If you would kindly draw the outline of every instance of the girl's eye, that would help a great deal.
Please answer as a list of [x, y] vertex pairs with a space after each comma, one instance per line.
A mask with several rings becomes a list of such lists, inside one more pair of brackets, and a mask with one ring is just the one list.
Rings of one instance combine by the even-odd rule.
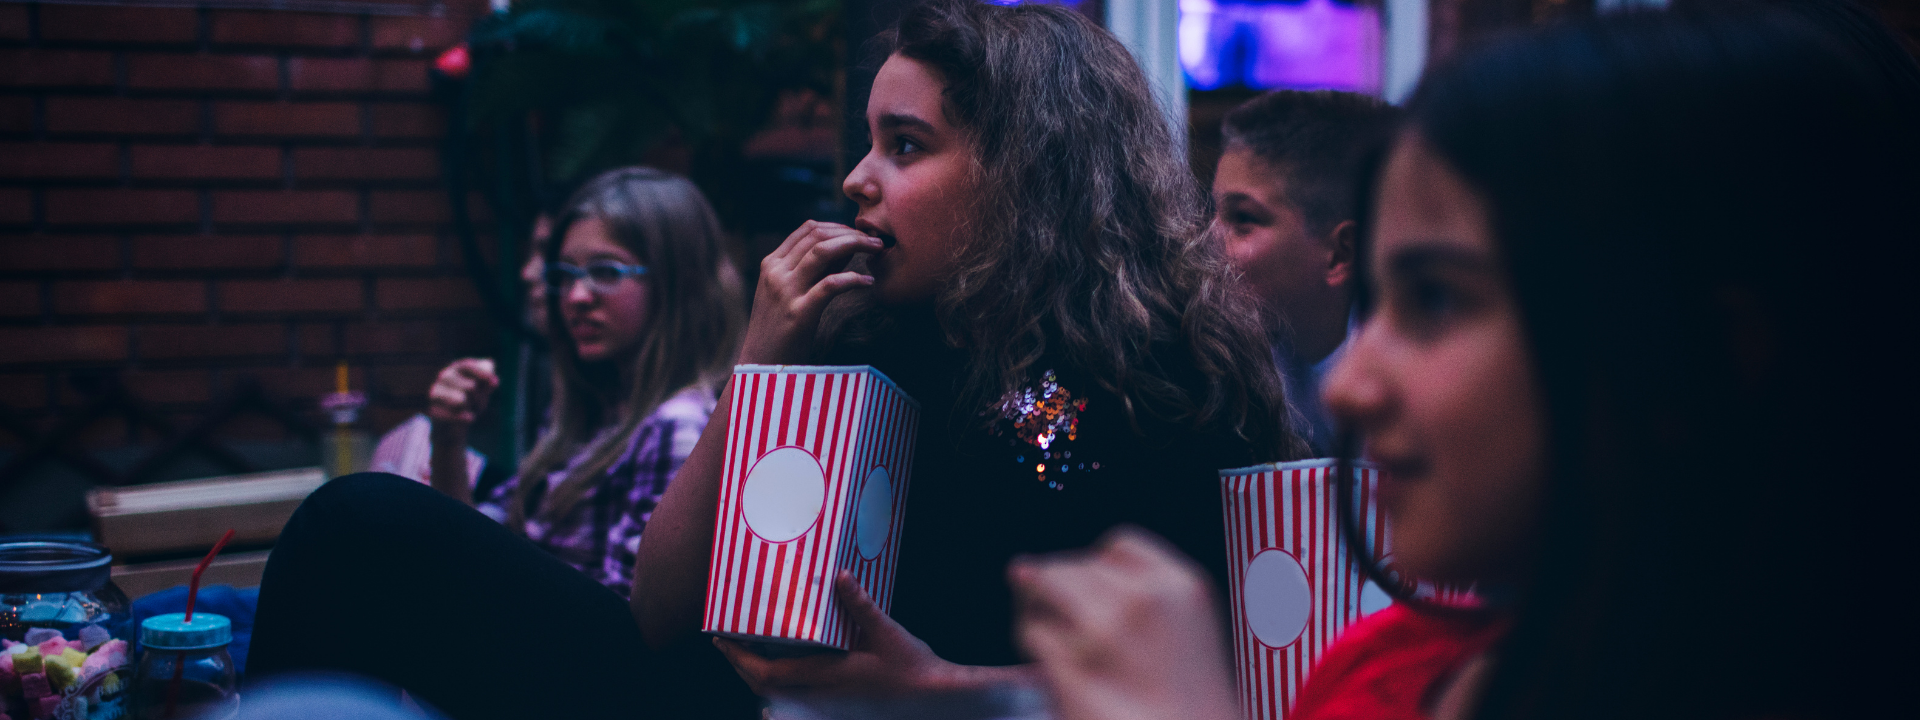
[[919, 151], [922, 149], [917, 143], [906, 137], [901, 137], [896, 139], [896, 155], [903, 155]]
[[1411, 327], [1429, 331], [1435, 330], [1457, 317], [1462, 310], [1463, 299], [1456, 289], [1443, 282], [1428, 277], [1408, 280], [1401, 294], [1400, 313]]

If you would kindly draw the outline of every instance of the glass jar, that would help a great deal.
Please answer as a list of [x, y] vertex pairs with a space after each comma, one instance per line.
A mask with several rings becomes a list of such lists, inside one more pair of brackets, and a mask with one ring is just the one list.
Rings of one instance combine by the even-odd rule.
[[61, 541], [19, 541], [0, 544], [0, 675], [0, 697], [6, 713], [15, 720], [59, 717], [63, 720], [107, 720], [123, 716], [124, 694], [130, 671], [129, 654], [130, 615], [128, 599], [110, 580], [111, 555], [105, 547], [88, 543]]
[[151, 617], [141, 623], [142, 654], [133, 675], [132, 716], [135, 720], [171, 720], [175, 719], [214, 720], [231, 717], [238, 711], [239, 697], [236, 691], [236, 672], [228, 648], [231, 638], [231, 624], [227, 617], [209, 613], [196, 613], [190, 623], [181, 612]]

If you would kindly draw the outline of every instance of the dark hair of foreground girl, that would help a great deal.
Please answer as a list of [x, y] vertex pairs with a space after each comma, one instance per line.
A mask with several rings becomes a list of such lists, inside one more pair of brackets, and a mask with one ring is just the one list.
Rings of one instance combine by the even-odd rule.
[[1410, 126], [1488, 200], [1545, 397], [1550, 465], [1532, 570], [1517, 590], [1517, 621], [1499, 648], [1478, 717], [1830, 717], [1878, 709], [1912, 679], [1897, 675], [1915, 640], [1900, 591], [1883, 581], [1902, 572], [1912, 553], [1913, 466], [1905, 454], [1917, 432], [1910, 348], [1916, 346], [1914, 263], [1920, 232], [1920, 73], [1889, 34], [1848, 6], [1798, 4], [1740, 15], [1639, 17], [1566, 27], [1493, 46], [1431, 74], [1410, 106]]

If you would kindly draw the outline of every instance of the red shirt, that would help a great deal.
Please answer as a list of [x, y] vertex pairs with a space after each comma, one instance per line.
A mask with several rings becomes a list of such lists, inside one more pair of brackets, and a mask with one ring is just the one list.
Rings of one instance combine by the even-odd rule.
[[1429, 717], [1432, 694], [1438, 683], [1497, 640], [1505, 624], [1488, 620], [1424, 615], [1397, 603], [1350, 626], [1326, 652], [1312, 670], [1287, 720], [1424, 720]]

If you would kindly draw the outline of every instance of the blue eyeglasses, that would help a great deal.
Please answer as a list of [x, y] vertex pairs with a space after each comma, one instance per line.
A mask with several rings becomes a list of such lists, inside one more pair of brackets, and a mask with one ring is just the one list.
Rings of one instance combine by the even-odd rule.
[[595, 262], [584, 268], [566, 263], [556, 263], [548, 265], [544, 273], [546, 284], [559, 291], [566, 292], [577, 280], [586, 279], [591, 289], [597, 292], [609, 292], [617, 289], [622, 280], [629, 277], [640, 277], [648, 274], [649, 268], [642, 265], [629, 265], [611, 262]]

